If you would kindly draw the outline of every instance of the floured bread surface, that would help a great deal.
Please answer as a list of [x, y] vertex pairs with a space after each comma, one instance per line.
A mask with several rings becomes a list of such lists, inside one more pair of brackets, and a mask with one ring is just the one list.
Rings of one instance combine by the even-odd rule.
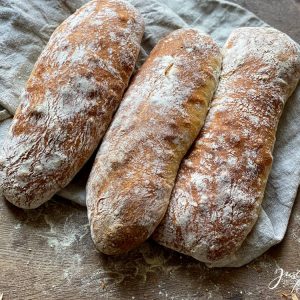
[[218, 46], [214, 43], [210, 37], [194, 29], [182, 29], [172, 33], [158, 43], [132, 82], [99, 149], [87, 186], [87, 204], [92, 236], [97, 248], [107, 254], [116, 254], [128, 251], [141, 243], [149, 237], [161, 220], [166, 210], [180, 162], [202, 127], [207, 111], [208, 105], [214, 92], [220, 72], [221, 56]]
[[272, 153], [278, 121], [286, 101], [296, 87], [300, 74], [300, 61], [299, 48], [288, 36], [274, 29], [268, 28], [241, 28], [233, 31], [223, 49], [223, 65], [219, 86], [213, 99], [205, 124], [189, 154], [182, 163], [166, 215], [154, 235], [154, 239], [163, 245], [215, 266], [225, 265], [228, 259], [240, 246], [250, 231], [257, 219], [272, 161]]
[[94, 0], [85, 5], [60, 25], [52, 35], [48, 44], [39, 58], [28, 81], [19, 107], [15, 115], [4, 150], [4, 155], [0, 161], [0, 169], [3, 173], [3, 194], [7, 200], [22, 208], [35, 208], [51, 198], [58, 190], [67, 185], [91, 155], [105, 132], [128, 84], [129, 79], [133, 71], [140, 47], [144, 26], [140, 15], [130, 4], [121, 0]]

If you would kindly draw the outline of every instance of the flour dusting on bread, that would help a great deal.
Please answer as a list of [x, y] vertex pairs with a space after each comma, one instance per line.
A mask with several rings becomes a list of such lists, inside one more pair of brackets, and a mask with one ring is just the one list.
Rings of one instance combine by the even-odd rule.
[[[5, 155], [4, 163], [0, 167], [4, 170], [3, 191], [5, 198], [18, 206], [25, 208], [35, 208], [51, 198], [56, 192], [67, 185], [92, 154], [106, 130], [127, 86], [137, 59], [144, 27], [143, 21], [135, 8], [123, 1], [95, 0], [85, 5], [61, 24], [55, 31], [51, 37], [48, 44], [37, 61], [29, 79], [19, 107], [15, 115], [4, 151]], [[112, 33], [115, 37], [114, 42], [107, 38]], [[99, 20], [95, 25], [94, 20]]]
[[300, 56], [298, 46], [286, 35], [272, 28], [241, 28], [233, 31], [223, 49], [223, 66], [219, 84], [203, 128], [194, 146], [182, 163], [173, 192], [168, 210], [163, 221], [154, 235], [155, 240], [166, 246], [216, 266], [224, 265], [241, 245], [257, 219], [272, 161], [272, 153], [277, 125], [285, 102], [296, 87], [300, 74]]
[[195, 29], [182, 29], [174, 32], [159, 42], [133, 80], [122, 101], [111, 125], [101, 145], [92, 170], [87, 188], [87, 203], [92, 235], [94, 241], [98, 249], [108, 254], [113, 254], [125, 252], [135, 247], [149, 237], [164, 215], [175, 179], [180, 162], [202, 127], [209, 103], [217, 83], [221, 60], [221, 55], [217, 46], [210, 37]]

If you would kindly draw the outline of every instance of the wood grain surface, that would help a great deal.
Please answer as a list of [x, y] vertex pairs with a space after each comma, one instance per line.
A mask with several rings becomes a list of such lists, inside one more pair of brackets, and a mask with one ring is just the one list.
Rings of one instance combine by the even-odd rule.
[[[15, 299], [233, 299], [300, 299], [300, 195], [298, 194], [286, 236], [283, 242], [269, 250], [266, 254], [244, 267], [240, 268], [209, 269], [195, 260], [157, 245], [149, 240], [138, 249], [126, 255], [115, 257], [109, 257], [98, 253], [94, 248], [90, 237], [86, 209], [57, 197], [52, 201], [35, 210], [27, 211], [14, 207], [5, 201], [0, 201], [0, 300]], [[234, 0], [255, 13], [271, 25], [291, 35], [296, 41], [300, 42], [300, 0]]]

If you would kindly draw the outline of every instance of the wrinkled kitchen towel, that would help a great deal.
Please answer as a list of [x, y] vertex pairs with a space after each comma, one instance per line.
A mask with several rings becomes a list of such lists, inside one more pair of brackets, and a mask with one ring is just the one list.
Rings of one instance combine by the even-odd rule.
[[[0, 0], [0, 145], [5, 142], [5, 138], [11, 119], [18, 105], [21, 92], [35, 62], [54, 29], [66, 18], [78, 8], [88, 1], [82, 0], [32, 0], [28, 1], [16, 0]], [[297, 193], [300, 179], [300, 133], [300, 118], [300, 90], [299, 85], [297, 90], [288, 102], [280, 122], [274, 152], [274, 160], [271, 174], [269, 178], [262, 209], [257, 223], [241, 247], [226, 266], [240, 266], [249, 262], [283, 239], [287, 226], [292, 207]], [[248, 11], [235, 4], [220, 0], [188, 0], [184, 1], [176, 0], [129, 0], [132, 4], [136, 6], [144, 16], [146, 26], [142, 46], [141, 54], [137, 65], [140, 66], [159, 39], [174, 30], [184, 27], [196, 27], [211, 35], [221, 47], [232, 30], [237, 27], [246, 26], [268, 26], [264, 22]], [[91, 165], [91, 160], [64, 190], [60, 191], [59, 195], [81, 204], [85, 206], [85, 185]]]

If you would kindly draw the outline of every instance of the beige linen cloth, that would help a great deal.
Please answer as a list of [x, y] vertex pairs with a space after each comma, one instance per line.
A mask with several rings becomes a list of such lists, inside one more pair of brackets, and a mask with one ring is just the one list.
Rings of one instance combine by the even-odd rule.
[[[88, 1], [80, 0], [0, 0], [0, 147], [5, 141], [5, 137], [10, 125], [12, 117], [18, 105], [21, 92], [36, 60], [46, 44], [53, 30], [66, 18], [78, 8]], [[262, 209], [258, 221], [240, 249], [227, 266], [240, 266], [259, 256], [269, 248], [283, 239], [287, 226], [292, 207], [298, 190], [300, 174], [300, 86], [288, 102], [280, 122], [274, 153], [274, 162], [266, 191]], [[220, 0], [146, 0], [130, 0], [141, 12], [145, 18], [146, 27], [138, 67], [142, 63], [159, 39], [173, 30], [184, 27], [197, 27], [210, 34], [222, 46], [232, 30], [237, 27], [246, 26], [267, 26], [264, 22], [248, 11], [234, 4]], [[85, 184], [90, 168], [91, 161], [85, 166], [68, 187], [61, 191], [59, 195], [85, 206]]]

